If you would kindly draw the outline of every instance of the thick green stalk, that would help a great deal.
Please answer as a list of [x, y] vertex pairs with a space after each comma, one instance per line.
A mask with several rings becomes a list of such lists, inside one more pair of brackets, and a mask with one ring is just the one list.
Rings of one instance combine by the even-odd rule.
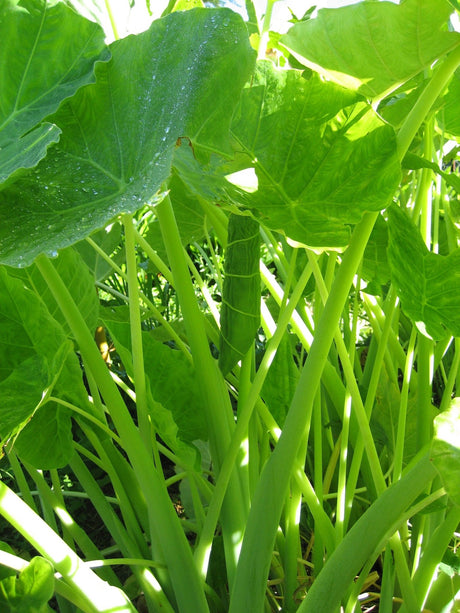
[[403, 476], [401, 480], [386, 490], [360, 518], [354, 525], [337, 548], [314, 583], [298, 610], [298, 613], [330, 613], [337, 610], [344, 595], [353, 583], [353, 579], [367, 561], [377, 554], [384, 542], [398, 527], [404, 516], [404, 512], [424, 489], [436, 473], [427, 453], [414, 467]]
[[50, 561], [66, 582], [85, 604], [85, 611], [89, 613], [112, 613], [116, 611], [120, 613], [135, 613], [135, 609], [125, 594], [119, 589], [108, 584], [97, 576], [57, 534], [24, 502], [0, 480], [0, 514], [16, 529], [46, 558]]
[[[234, 420], [229, 396], [224, 380], [210, 351], [203, 315], [198, 306], [185, 255], [170, 199], [168, 195], [157, 207], [157, 215], [172, 271], [176, 290], [187, 331], [188, 338], [205, 407], [209, 433], [212, 460], [217, 474], [220, 470], [234, 430]], [[248, 490], [244, 485], [244, 474], [237, 469], [232, 472], [222, 509], [222, 525], [229, 583], [232, 583], [236, 567], [248, 509], [244, 504], [244, 492]]]
[[355, 229], [330, 293], [320, 321], [287, 416], [283, 431], [276, 448], [263, 470], [259, 484], [254, 496], [249, 516], [234, 587], [231, 598], [230, 613], [239, 613], [244, 610], [261, 611], [263, 603], [270, 561], [277, 528], [300, 442], [303, 438], [307, 426], [310, 422], [313, 402], [328, 355], [331, 344], [352, 282], [376, 219], [378, 213], [366, 213]]
[[171, 587], [174, 591], [181, 613], [206, 613], [208, 609], [202, 582], [195, 568], [190, 548], [163, 481], [159, 476], [134, 424], [129, 413], [86, 324], [71, 295], [50, 260], [43, 255], [36, 259], [36, 264], [66, 319], [87, 365], [90, 369], [97, 383], [116, 428], [124, 443], [124, 448], [132, 464], [148, 506], [151, 537], [164, 553], [165, 560], [168, 567]]

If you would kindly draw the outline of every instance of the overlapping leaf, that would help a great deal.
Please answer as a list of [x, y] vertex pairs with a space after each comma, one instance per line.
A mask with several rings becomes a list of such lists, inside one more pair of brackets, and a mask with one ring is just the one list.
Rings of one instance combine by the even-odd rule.
[[[207, 440], [207, 429], [202, 402], [194, 370], [180, 352], [154, 339], [150, 333], [143, 332], [142, 337], [145, 367], [148, 385], [148, 399], [152, 422], [157, 433], [176, 454], [191, 463], [195, 461], [196, 454], [188, 444], [196, 439]], [[105, 309], [103, 317], [128, 375], [133, 376], [132, 358], [130, 350], [131, 342], [130, 326], [126, 324], [122, 313], [121, 321], [117, 321], [118, 313], [110, 309]]]
[[428, 251], [417, 229], [402, 210], [393, 205], [388, 210], [390, 239], [388, 253], [391, 270], [392, 280], [398, 290], [403, 310], [417, 325], [420, 330], [435, 340], [443, 339], [447, 334], [460, 335], [460, 248], [445, 257]]
[[[4, 268], [0, 268], [0, 436], [4, 442], [19, 435], [15, 443], [20, 456], [41, 468], [50, 468], [64, 465], [72, 453], [69, 411], [47, 400], [50, 393], [83, 406], [87, 401], [87, 396], [82, 380], [80, 368], [71, 343], [66, 338], [64, 331], [50, 315], [42, 301], [18, 279], [9, 276]], [[26, 429], [28, 433], [20, 440]]]
[[1, 261], [14, 266], [29, 265], [39, 253], [52, 251], [76, 242], [98, 228], [119, 213], [135, 211], [154, 195], [169, 175], [172, 156], [178, 137], [190, 137], [197, 155], [203, 150], [229, 152], [228, 133], [232, 112], [253, 65], [253, 55], [242, 18], [227, 9], [196, 9], [180, 13], [174, 13], [153, 23], [147, 32], [117, 41], [111, 45], [111, 62], [96, 64], [97, 82], [79, 90], [51, 119], [63, 131], [60, 141], [37, 167], [0, 194], [0, 245]]
[[254, 165], [258, 179], [258, 191], [247, 195], [246, 204], [259, 212], [261, 221], [274, 230], [282, 230], [290, 239], [315, 247], [344, 247], [349, 239], [349, 225], [358, 222], [365, 211], [383, 209], [399, 183], [400, 167], [397, 159], [394, 130], [380, 120], [371, 109], [352, 92], [314, 76], [306, 81], [298, 71], [279, 71], [266, 62], [262, 62], [251, 86], [245, 90], [231, 129], [238, 147], [247, 153], [248, 166]]
[[[43, 0], [22, 0], [18, 3], [12, 2], [1, 3], [0, 13], [0, 183], [18, 169], [34, 167], [46, 154], [47, 148], [58, 140], [60, 129], [50, 124], [39, 125], [45, 117], [57, 110], [63, 100], [73, 95], [80, 87], [94, 81], [94, 64], [96, 60], [109, 60], [109, 52], [104, 43], [104, 34], [99, 26], [82, 18], [63, 3], [51, 5]], [[56, 49], [57, 32], [60, 38], [59, 53]]]
[[399, 5], [388, 2], [364, 2], [335, 9], [319, 10], [317, 18], [294, 25], [281, 41], [301, 62], [326, 75], [337, 83], [357, 91], [368, 97], [380, 98], [428, 67], [436, 60], [460, 44], [460, 34], [448, 31], [448, 19], [453, 10], [451, 5], [445, 0], [405, 0]]

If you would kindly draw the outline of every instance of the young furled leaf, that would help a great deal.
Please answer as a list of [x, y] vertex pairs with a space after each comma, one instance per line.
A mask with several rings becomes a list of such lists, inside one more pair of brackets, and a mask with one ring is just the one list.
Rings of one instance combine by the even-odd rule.
[[250, 348], [259, 327], [260, 315], [259, 224], [250, 217], [231, 214], [228, 229], [228, 239], [224, 270], [225, 276], [222, 301], [219, 367], [224, 374], [228, 373]]

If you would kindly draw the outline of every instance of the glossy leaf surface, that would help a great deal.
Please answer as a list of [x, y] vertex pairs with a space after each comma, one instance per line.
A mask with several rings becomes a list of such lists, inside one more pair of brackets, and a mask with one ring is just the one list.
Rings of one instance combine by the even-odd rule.
[[[48, 145], [57, 142], [60, 129], [49, 124], [39, 125], [45, 117], [56, 111], [63, 100], [73, 95], [80, 87], [94, 81], [94, 63], [98, 60], [109, 60], [109, 53], [104, 42], [104, 34], [99, 26], [82, 18], [63, 3], [52, 5], [42, 0], [23, 0], [19, 3], [3, 1], [0, 11], [0, 126], [0, 181], [4, 180], [17, 169], [34, 167], [46, 153]], [[58, 53], [55, 46], [55, 31], [59, 31], [61, 43]]]
[[196, 154], [214, 151], [229, 152], [228, 133], [232, 111], [253, 65], [253, 56], [242, 19], [229, 10], [196, 9], [172, 14], [153, 23], [147, 32], [114, 42], [111, 46], [112, 60], [108, 63], [99, 63], [96, 67], [97, 82], [78, 91], [51, 119], [62, 131], [60, 141], [37, 167], [0, 194], [0, 214], [4, 221], [0, 229], [0, 250], [2, 262], [15, 266], [29, 265], [40, 252], [48, 253], [78, 241], [102, 226], [119, 213], [134, 211], [152, 198], [169, 175], [173, 152], [178, 138], [186, 136], [192, 141]]
[[445, 0], [405, 0], [399, 5], [388, 2], [364, 2], [335, 9], [319, 10], [317, 18], [293, 26], [281, 40], [297, 59], [338, 83], [371, 98], [380, 98], [431, 65], [433, 61], [460, 44], [460, 34], [447, 31], [449, 18], [453, 7]]

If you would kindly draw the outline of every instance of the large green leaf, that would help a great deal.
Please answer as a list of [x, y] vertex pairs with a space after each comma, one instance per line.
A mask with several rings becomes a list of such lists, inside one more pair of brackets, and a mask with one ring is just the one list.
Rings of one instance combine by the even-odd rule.
[[81, 406], [88, 408], [87, 394], [83, 384], [81, 370], [71, 342], [67, 340], [64, 331], [50, 315], [42, 300], [26, 287], [20, 279], [9, 276], [4, 268], [0, 268], [0, 436], [4, 442], [10, 439], [15, 441], [19, 455], [40, 468], [50, 468], [65, 465], [73, 450], [71, 443], [71, 424], [68, 410], [49, 400], [50, 394]]
[[22, 0], [18, 3], [8, 0], [1, 3], [0, 12], [0, 183], [19, 168], [29, 168], [35, 166], [46, 153], [48, 146], [57, 141], [60, 131], [57, 127], [49, 124], [39, 125], [45, 117], [56, 111], [63, 100], [71, 96], [82, 86], [95, 80], [93, 69], [96, 60], [108, 60], [110, 54], [104, 43], [104, 34], [99, 26], [82, 18], [63, 3], [53, 5], [42, 0]]
[[392, 280], [398, 290], [403, 310], [423, 333], [437, 340], [444, 338], [447, 334], [460, 335], [460, 248], [445, 257], [428, 251], [417, 229], [404, 212], [393, 204], [388, 210], [390, 239], [388, 253], [391, 270]]
[[439, 472], [443, 483], [450, 498], [455, 504], [460, 505], [460, 398], [456, 397], [453, 401], [449, 409], [436, 417], [434, 421], [434, 426], [435, 434], [432, 445], [431, 454], [432, 461]]
[[448, 31], [448, 19], [453, 10], [446, 0], [405, 0], [399, 5], [388, 2], [364, 2], [335, 9], [319, 10], [317, 18], [294, 25], [281, 40], [300, 62], [320, 72], [336, 82], [372, 98], [380, 98], [428, 67], [436, 60], [460, 44], [460, 34]]
[[121, 212], [133, 212], [154, 196], [170, 173], [171, 161], [178, 137], [189, 137], [197, 155], [213, 151], [230, 152], [228, 134], [231, 117], [242, 88], [252, 69], [254, 56], [242, 18], [227, 9], [196, 9], [172, 14], [153, 23], [147, 32], [114, 42], [111, 46], [112, 58], [110, 62], [96, 64], [96, 83], [79, 90], [51, 119], [62, 131], [61, 139], [40, 164], [0, 194], [0, 245], [1, 261], [14, 266], [29, 265], [40, 252], [51, 252], [80, 240]]
[[460, 115], [458, 107], [459, 107], [460, 91], [460, 69], [457, 69], [452, 78], [445, 94], [442, 99], [443, 103], [441, 110], [437, 114], [437, 120], [444, 131], [455, 137], [460, 137]]
[[246, 196], [246, 204], [258, 210], [262, 222], [275, 230], [282, 230], [290, 239], [315, 247], [344, 247], [349, 239], [349, 225], [358, 222], [365, 210], [378, 210], [384, 208], [399, 183], [400, 167], [397, 157], [394, 130], [382, 122], [373, 111], [352, 92], [314, 76], [307, 81], [298, 71], [275, 70], [270, 62], [261, 62], [251, 86], [245, 89], [232, 126], [232, 132], [237, 142], [237, 148], [247, 153], [247, 165], [255, 167], [258, 179], [258, 190]]

